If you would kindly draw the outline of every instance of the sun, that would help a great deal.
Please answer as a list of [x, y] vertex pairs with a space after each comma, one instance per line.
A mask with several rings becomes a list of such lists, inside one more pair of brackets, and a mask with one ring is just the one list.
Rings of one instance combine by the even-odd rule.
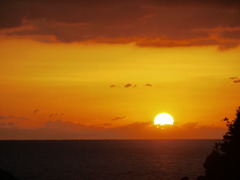
[[154, 125], [172, 125], [174, 124], [174, 120], [172, 116], [170, 114], [166, 113], [161, 113], [157, 115], [154, 119]]

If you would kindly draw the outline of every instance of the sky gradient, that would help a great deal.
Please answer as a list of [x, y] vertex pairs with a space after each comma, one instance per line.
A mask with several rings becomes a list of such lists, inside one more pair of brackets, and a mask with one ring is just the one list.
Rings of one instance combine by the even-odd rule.
[[[234, 118], [236, 108], [240, 105], [240, 20], [240, 2], [236, 1], [214, 0], [209, 1], [191, 0], [176, 1], [136, 0], [128, 1], [104, 0], [100, 1], [94, 0], [85, 1], [69, 0], [33, 0], [2, 0], [0, 4], [0, 106], [0, 139], [114, 139], [205, 138], [221, 138], [226, 129], [223, 121], [224, 117]], [[170, 113], [176, 119], [173, 127], [158, 127], [153, 125], [153, 120], [156, 115], [162, 112]]]

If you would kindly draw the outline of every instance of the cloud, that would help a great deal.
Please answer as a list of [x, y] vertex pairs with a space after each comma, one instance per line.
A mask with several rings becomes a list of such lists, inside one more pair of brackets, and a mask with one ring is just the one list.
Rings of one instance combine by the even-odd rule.
[[10, 122], [6, 123], [4, 122], [0, 122], [0, 127], [10, 127], [14, 126], [14, 123]]
[[103, 125], [107, 127], [111, 126], [113, 124], [109, 123], [104, 123]]
[[118, 86], [115, 85], [110, 85], [110, 88], [114, 88]]
[[129, 84], [124, 85], [125, 88], [128, 88], [133, 86], [134, 85], [127, 83]]
[[66, 129], [72, 128], [75, 129], [81, 129], [85, 127], [85, 125], [83, 125], [79, 124], [66, 121], [63, 121], [59, 119], [57, 120], [52, 121], [48, 121], [45, 123], [45, 127], [50, 128]]
[[240, 83], [240, 78], [238, 77], [231, 77], [228, 79], [232, 80], [233, 83]]
[[[137, 85], [138, 84], [132, 84], [128, 83], [124, 85], [123, 85], [124, 88], [128, 88], [133, 87], [131, 88], [142, 87]], [[142, 86], [148, 87], [152, 87], [153, 85], [148, 83]], [[112, 85], [110, 85], [110, 88], [121, 87], [122, 87], [122, 86]]]
[[235, 83], [240, 83], [240, 79], [238, 79], [236, 80], [232, 81]]
[[197, 123], [193, 122], [177, 126], [158, 128], [151, 123], [153, 122], [136, 122], [122, 126], [118, 127], [112, 127], [111, 124], [105, 124], [104, 127], [91, 126], [82, 124], [59, 120], [54, 121], [50, 121], [46, 122], [42, 128], [32, 129], [22, 129], [12, 125], [0, 125], [0, 139], [214, 139], [221, 138], [224, 133], [226, 132], [226, 128], [216, 127], [212, 125], [206, 126], [202, 126]]
[[28, 117], [20, 116], [16, 116], [10, 115], [6, 116], [0, 115], [0, 120], [7, 120], [11, 119], [22, 120], [29, 120], [29, 118]]
[[0, 3], [0, 36], [5, 37], [29, 37], [39, 41], [50, 42], [83, 42], [106, 43], [134, 43], [138, 46], [143, 47], [147, 46], [162, 47], [189, 46], [198, 46], [211, 45], [218, 46], [220, 50], [224, 50], [239, 46], [240, 42], [239, 28], [240, 26], [240, 2], [233, 0], [226, 1], [224, 0], [197, 1], [184, 0], [180, 2], [176, 0], [171, 0], [167, 1], [163, 0], [133, 0], [129, 1], [107, 0], [99, 1], [95, 0], [83, 1], [70, 0], [48, 1], [37, 0], [33, 1], [23, 0], [2, 0]]
[[63, 113], [52, 113], [48, 115], [50, 116], [48, 117], [59, 116], [63, 116], [65, 114]]
[[124, 87], [126, 88], [130, 88], [131, 87], [136, 88], [138, 86], [136, 84], [132, 84], [128, 83], [129, 84], [125, 84]]
[[40, 111], [39, 109], [34, 109], [36, 110], [33, 110], [34, 115], [35, 114]]
[[146, 87], [152, 87], [152, 84], [145, 84]]
[[110, 120], [114, 121], [119, 120], [127, 118], [127, 116], [118, 116], [120, 117], [116, 117]]
[[235, 80], [233, 79], [238, 79], [238, 77], [231, 77], [228, 79]]

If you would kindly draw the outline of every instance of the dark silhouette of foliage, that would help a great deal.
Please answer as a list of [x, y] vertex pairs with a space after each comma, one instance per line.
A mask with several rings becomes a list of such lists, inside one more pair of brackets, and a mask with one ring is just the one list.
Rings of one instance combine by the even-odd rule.
[[216, 143], [211, 154], [207, 157], [205, 162], [204, 164], [205, 172], [205, 176], [199, 176], [198, 179], [205, 180], [240, 180], [240, 107], [239, 107], [236, 112], [236, 117], [233, 121], [229, 121], [228, 117], [224, 119], [228, 128], [228, 130], [223, 137], [222, 141], [218, 143]]
[[0, 169], [0, 179], [3, 180], [19, 180], [19, 179], [15, 177], [10, 173], [2, 169]]
[[189, 178], [188, 177], [184, 177], [179, 180], [189, 180]]

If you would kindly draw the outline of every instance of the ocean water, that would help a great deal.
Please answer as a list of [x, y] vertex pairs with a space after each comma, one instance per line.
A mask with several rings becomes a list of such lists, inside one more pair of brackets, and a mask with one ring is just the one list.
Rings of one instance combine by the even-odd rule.
[[88, 180], [93, 179], [116, 180], [120, 179], [137, 180], [151, 179], [166, 180], [178, 180], [184, 176], [188, 176], [191, 180], [204, 173], [203, 164], [207, 155], [210, 153], [214, 144], [218, 140], [65, 140], [55, 141], [0, 141], [0, 168], [7, 170], [22, 180], [79, 180], [84, 179]]

